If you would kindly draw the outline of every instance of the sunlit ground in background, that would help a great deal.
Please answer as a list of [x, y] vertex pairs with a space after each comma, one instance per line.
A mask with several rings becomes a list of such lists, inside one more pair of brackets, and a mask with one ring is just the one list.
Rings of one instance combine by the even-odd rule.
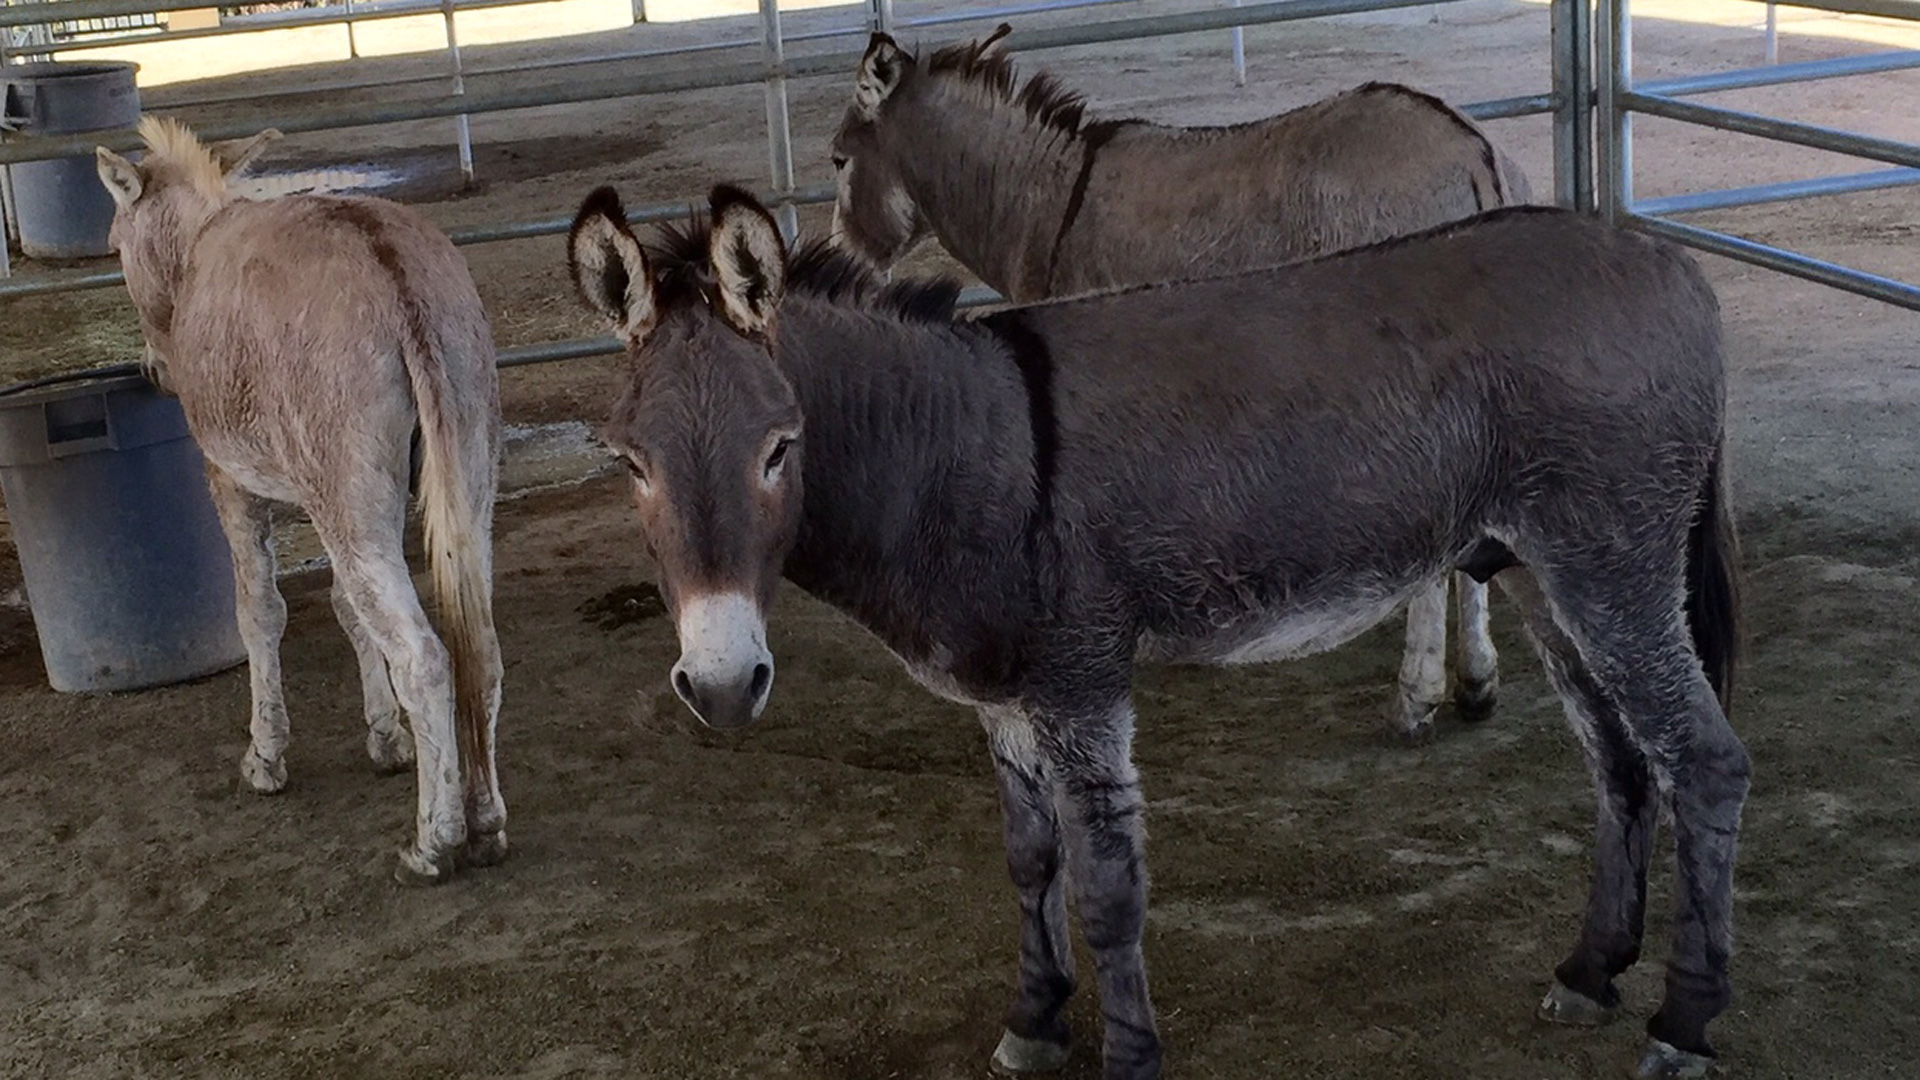
[[[349, 59], [348, 34], [343, 24], [271, 30], [208, 39], [128, 45], [63, 53], [63, 59], [122, 59], [141, 63], [140, 84], [150, 87], [202, 78]], [[632, 25], [631, 0], [549, 0], [545, 2], [457, 14], [456, 29], [462, 47], [530, 41], [621, 29]], [[1882, 18], [1846, 15], [1783, 6], [1778, 9], [1778, 26], [1785, 49], [1780, 59], [1790, 61], [1790, 41], [1798, 35], [1845, 39], [1886, 48], [1920, 48], [1920, 25]], [[1631, 7], [1637, 19], [1754, 28], [1756, 36], [1756, 58], [1767, 6], [1750, 0], [1638, 0]], [[354, 32], [360, 56], [371, 57], [439, 51], [445, 47], [443, 18], [437, 13], [356, 24]], [[720, 16], [753, 15], [758, 9], [757, 0], [647, 0], [648, 21], [667, 24]], [[850, 25], [859, 22], [858, 11], [840, 0], [782, 0], [783, 11], [848, 5]], [[1127, 4], [1086, 14], [1089, 19], [1125, 17]], [[1545, 6], [1550, 0], [1517, 0]]]

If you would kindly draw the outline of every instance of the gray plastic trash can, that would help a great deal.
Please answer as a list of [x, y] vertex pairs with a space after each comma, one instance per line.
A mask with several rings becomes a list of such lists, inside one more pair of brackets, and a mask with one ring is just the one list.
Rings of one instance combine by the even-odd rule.
[[[4, 106], [0, 111], [0, 124], [28, 138], [130, 128], [141, 118], [135, 64], [126, 62], [51, 62], [0, 67]], [[112, 254], [107, 238], [114, 211], [112, 199], [99, 181], [94, 156], [90, 150], [82, 155], [12, 165], [13, 187], [22, 250], [29, 256], [45, 258], [78, 258]]]
[[246, 658], [236, 625], [230, 553], [207, 489], [201, 458], [178, 401], [159, 393], [131, 364], [21, 384], [0, 391], [0, 482], [50, 683], [59, 691], [119, 691], [176, 682], [229, 668]]

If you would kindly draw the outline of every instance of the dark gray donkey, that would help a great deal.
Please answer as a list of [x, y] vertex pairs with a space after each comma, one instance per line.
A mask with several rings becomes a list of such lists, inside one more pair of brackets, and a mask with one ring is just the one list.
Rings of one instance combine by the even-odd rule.
[[[996, 48], [1008, 27], [987, 37], [915, 58], [882, 33], [874, 35], [858, 72], [855, 99], [832, 142], [837, 175], [836, 236], [854, 253], [885, 268], [930, 232], [966, 267], [1016, 302], [1271, 265], [1388, 239], [1529, 199], [1525, 178], [1470, 119], [1437, 98], [1398, 85], [1373, 83], [1284, 114], [1229, 127], [1172, 127], [1139, 120], [1091, 120], [1082, 101], [1043, 72], [1019, 86], [1009, 58]], [[1425, 736], [1446, 690], [1447, 578], [1410, 599], [1396, 723], [1407, 737]], [[1497, 689], [1497, 657], [1488, 628], [1486, 588], [1461, 576], [1458, 703], [1464, 717], [1483, 718], [1492, 708]]]
[[1749, 762], [1724, 713], [1735, 639], [1733, 542], [1722, 469], [1723, 377], [1716, 301], [1693, 263], [1672, 246], [1559, 211], [1525, 208], [1314, 262], [956, 319], [952, 284], [885, 286], [818, 243], [790, 257], [765, 209], [733, 188], [714, 190], [711, 233], [670, 234], [649, 254], [628, 230], [618, 198], [604, 187], [585, 200], [569, 240], [575, 282], [627, 343], [633, 369], [604, 435], [632, 473], [632, 494], [683, 649], [670, 678], [680, 697], [711, 726], [743, 727], [762, 711], [774, 680], [763, 616], [781, 574], [869, 627], [929, 690], [979, 708], [1003, 795], [1009, 863], [1023, 912], [1020, 985], [994, 1062], [1017, 1073], [1058, 1067], [1070, 1041], [1062, 1011], [1075, 985], [1065, 898], [1070, 886], [1097, 969], [1108, 1080], [1158, 1076], [1161, 1058], [1142, 955], [1146, 894], [1142, 791], [1131, 759], [1133, 666], [1144, 660], [1232, 663], [1296, 656], [1346, 641], [1451, 569], [1500, 580], [1524, 611], [1599, 785], [1596, 867], [1583, 931], [1541, 1008], [1551, 1020], [1596, 1023], [1620, 1006], [1614, 979], [1639, 957], [1651, 837], [1663, 802], [1675, 821], [1679, 879], [1665, 1002], [1651, 1020], [1641, 1076], [1698, 1075], [1712, 1059], [1706, 1026], [1730, 1001], [1732, 866]]

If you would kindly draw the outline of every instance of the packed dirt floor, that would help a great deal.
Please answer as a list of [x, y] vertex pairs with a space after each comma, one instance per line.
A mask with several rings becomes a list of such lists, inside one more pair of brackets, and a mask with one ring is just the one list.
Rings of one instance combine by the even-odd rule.
[[[421, 892], [393, 884], [393, 854], [412, 823], [411, 780], [375, 778], [364, 755], [354, 658], [329, 609], [324, 569], [287, 575], [286, 673], [295, 737], [288, 791], [268, 800], [238, 788], [249, 688], [243, 670], [140, 694], [79, 698], [48, 690], [27, 610], [0, 606], [0, 1076], [954, 1078], [983, 1076], [1015, 975], [1016, 919], [984, 737], [970, 714], [921, 692], [867, 635], [792, 589], [784, 592], [769, 628], [781, 675], [767, 716], [741, 738], [704, 732], [667, 690], [674, 630], [636, 598], [649, 575], [620, 483], [605, 474], [511, 498], [498, 524], [498, 612], [508, 666], [500, 750], [515, 853], [506, 865]], [[1630, 1019], [1599, 1032], [1545, 1028], [1531, 1011], [1576, 928], [1586, 885], [1591, 794], [1576, 746], [1503, 601], [1495, 609], [1506, 686], [1496, 717], [1410, 749], [1384, 734], [1401, 637], [1396, 624], [1311, 661], [1246, 670], [1151, 670], [1140, 681], [1138, 758], [1150, 801], [1152, 909], [1146, 946], [1172, 1077], [1570, 1078], [1620, 1075], [1658, 996], [1668, 865], [1662, 854], [1647, 961], [1627, 979]], [[1731, 454], [1747, 570], [1747, 664], [1733, 714], [1756, 763], [1737, 880], [1736, 1004], [1716, 1026], [1727, 1076], [1835, 1080], [1920, 1074], [1920, 369], [1920, 317], [1732, 262], [1702, 257], [1723, 301], [1732, 369]], [[1464, 102], [1545, 88], [1547, 7], [1478, 0], [1449, 7], [1250, 30], [1250, 85], [1233, 87], [1224, 33], [1034, 54], [1105, 111], [1213, 123], [1269, 113], [1372, 78], [1410, 81]], [[764, 181], [762, 91], [748, 87], [475, 118], [480, 186], [425, 203], [445, 225], [566, 215], [593, 184], [613, 181], [632, 204], [686, 198], [715, 180]], [[1913, 281], [1920, 279], [1920, 188], [1707, 215], [1695, 220]], [[1644, 197], [1864, 167], [1811, 152], [1643, 120], [1636, 159]], [[116, 290], [4, 303], [0, 347], [10, 377], [131, 357], [136, 331]], [[556, 238], [467, 249], [503, 345], [595, 332], [567, 290]], [[1748, 65], [1761, 59], [1760, 5], [1641, 3], [1636, 61], [1642, 79]], [[1714, 96], [1733, 106], [1920, 143], [1920, 75], [1909, 73]], [[505, 409], [516, 424], [600, 419], [618, 367], [585, 360], [508, 373]], [[290, 137], [268, 168], [451, 155], [439, 122]], [[850, 91], [844, 78], [796, 82], [792, 116], [803, 183], [827, 179], [826, 139]], [[494, 59], [753, 33], [735, 19], [472, 52]], [[1782, 41], [1782, 60], [1808, 60], [1898, 45], [1883, 22], [1828, 19]], [[237, 117], [314, 74], [292, 71], [159, 91], [248, 90], [260, 99], [188, 115]], [[1492, 132], [1548, 191], [1547, 122], [1496, 123]], [[1097, 1077], [1097, 1015], [1089, 986], [1071, 1014], [1082, 1043], [1067, 1078]], [[1738, 26], [1663, 18], [1678, 9], [1751, 14]], [[1129, 6], [1017, 20], [1016, 27], [1155, 9]], [[433, 60], [363, 61], [364, 71], [433, 70]], [[11, 548], [0, 544], [0, 597], [20, 581]], [[845, 11], [791, 16], [792, 32], [854, 17]], [[928, 33], [929, 42], [985, 29], [977, 22]]]

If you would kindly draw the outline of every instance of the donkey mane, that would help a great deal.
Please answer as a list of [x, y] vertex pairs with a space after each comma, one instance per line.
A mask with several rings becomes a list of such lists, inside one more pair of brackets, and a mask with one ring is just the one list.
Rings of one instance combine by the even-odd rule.
[[[788, 259], [786, 287], [830, 303], [850, 305], [916, 322], [949, 324], [955, 317], [960, 284], [946, 276], [888, 283], [853, 257], [837, 249], [828, 239], [816, 237], [802, 243]], [[645, 245], [663, 302], [670, 303], [703, 297], [714, 278], [708, 257], [712, 220], [702, 213], [687, 223], [657, 223], [653, 242]]]
[[144, 173], [165, 175], [168, 179], [188, 183], [207, 196], [220, 197], [227, 192], [225, 171], [209, 148], [184, 124], [171, 118], [147, 115], [139, 121], [138, 130], [148, 149], [141, 163]]
[[949, 74], [990, 92], [1002, 101], [1022, 107], [1035, 123], [1053, 128], [1073, 138], [1085, 136], [1089, 128], [1123, 121], [1102, 121], [1091, 124], [1085, 118], [1086, 100], [1083, 95], [1064, 87], [1051, 73], [1037, 73], [1016, 88], [1017, 74], [1011, 55], [990, 49], [1007, 31], [1003, 28], [983, 39], [946, 46], [932, 53], [924, 63], [928, 75]]

